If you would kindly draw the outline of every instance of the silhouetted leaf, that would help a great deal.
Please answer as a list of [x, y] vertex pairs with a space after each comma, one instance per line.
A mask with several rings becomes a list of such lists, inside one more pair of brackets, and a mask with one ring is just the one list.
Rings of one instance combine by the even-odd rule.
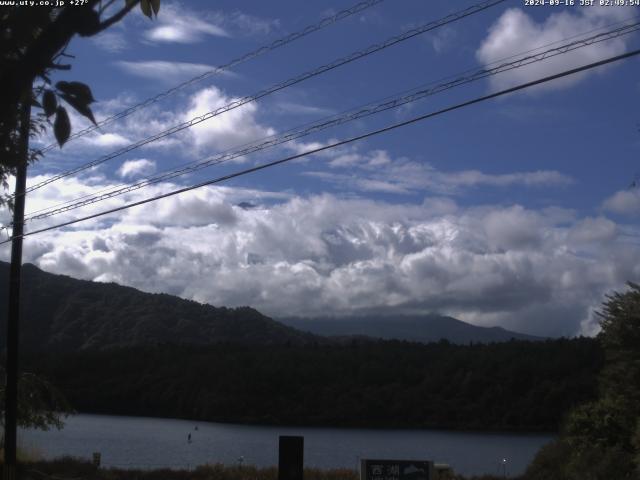
[[161, 1], [159, 0], [149, 0], [151, 7], [156, 16], [157, 16], [160, 9], [160, 5]]
[[61, 106], [58, 106], [54, 123], [54, 134], [58, 143], [61, 148], [68, 139], [70, 135], [71, 129], [70, 121], [67, 112], [65, 108]]
[[57, 108], [57, 101], [55, 93], [51, 90], [45, 90], [42, 97], [42, 102], [44, 111], [47, 117], [49, 117], [55, 113]]
[[144, 15], [145, 15], [150, 18], [152, 18], [152, 11], [151, 6], [149, 0], [141, 0], [140, 3], [141, 9]]
[[62, 92], [66, 94], [77, 98], [83, 104], [87, 105], [95, 101], [89, 86], [83, 83], [79, 82], [69, 82], [61, 81], [56, 83], [56, 87]]
[[97, 123], [89, 106], [81, 101], [77, 98], [66, 94], [62, 94], [61, 97], [73, 107], [76, 111], [90, 120], [97, 126]]

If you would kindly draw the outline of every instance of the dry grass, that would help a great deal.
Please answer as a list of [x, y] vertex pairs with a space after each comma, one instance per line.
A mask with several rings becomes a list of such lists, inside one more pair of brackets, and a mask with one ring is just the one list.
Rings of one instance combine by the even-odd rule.
[[[262, 468], [247, 466], [226, 466], [219, 464], [200, 466], [193, 470], [174, 470], [168, 469], [144, 470], [98, 469], [90, 462], [69, 457], [64, 457], [51, 461], [34, 461], [23, 464], [20, 477], [25, 480], [136, 480], [277, 480], [278, 474], [276, 467]], [[305, 480], [358, 480], [359, 475], [355, 470], [343, 469], [322, 470], [318, 469], [305, 469], [304, 476]]]
[[[70, 457], [64, 457], [49, 461], [39, 460], [33, 460], [22, 463], [18, 477], [19, 480], [277, 480], [278, 472], [276, 467], [260, 468], [249, 466], [225, 466], [221, 464], [205, 465], [192, 470], [174, 470], [170, 469], [140, 470], [97, 468], [89, 461]], [[359, 474], [356, 470], [346, 469], [333, 469], [327, 470], [311, 468], [306, 468], [304, 472], [304, 480], [359, 480]], [[502, 477], [491, 476], [471, 477], [467, 480], [501, 480]], [[446, 480], [466, 480], [462, 476], [455, 475], [444, 478]]]

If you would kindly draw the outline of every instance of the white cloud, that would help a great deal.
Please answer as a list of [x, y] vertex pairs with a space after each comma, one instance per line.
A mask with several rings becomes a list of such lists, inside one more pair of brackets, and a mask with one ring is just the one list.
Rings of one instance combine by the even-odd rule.
[[156, 162], [151, 160], [145, 159], [139, 159], [135, 160], [129, 160], [124, 162], [118, 170], [117, 173], [121, 178], [131, 178], [142, 175], [150, 175], [154, 173], [156, 169]]
[[428, 36], [427, 39], [436, 53], [439, 54], [443, 53], [451, 47], [451, 45], [457, 37], [457, 33], [454, 28], [444, 26], [446, 27], [437, 30]]
[[162, 6], [162, 12], [158, 17], [156, 25], [144, 32], [144, 36], [147, 40], [158, 42], [168, 42], [188, 44], [201, 42], [205, 40], [207, 36], [220, 37], [264, 36], [272, 33], [280, 27], [280, 20], [259, 17], [242, 12], [238, 10], [234, 11], [193, 10], [187, 2], [180, 3], [174, 2]]
[[163, 5], [163, 12], [158, 17], [156, 25], [145, 32], [145, 36], [148, 40], [156, 42], [177, 43], [189, 44], [201, 42], [208, 36], [225, 37], [229, 36], [228, 32], [220, 26], [207, 20], [207, 14], [193, 12], [183, 5], [176, 3], [171, 4]]
[[334, 169], [349, 169], [349, 173], [339, 173], [323, 171], [311, 171], [306, 174], [326, 181], [362, 191], [375, 192], [408, 193], [425, 190], [440, 194], [456, 194], [473, 187], [511, 187], [515, 186], [536, 187], [554, 187], [570, 185], [573, 181], [571, 177], [556, 171], [539, 171], [498, 174], [489, 174], [476, 170], [465, 170], [453, 172], [439, 171], [429, 164], [418, 162], [402, 157], [393, 160], [385, 150], [374, 150], [364, 154], [353, 148], [336, 154], [327, 164]]
[[122, 135], [115, 133], [106, 133], [102, 134], [97, 134], [89, 136], [83, 137], [83, 142], [92, 146], [99, 147], [108, 148], [112, 148], [119, 147], [130, 144], [132, 142]]
[[128, 45], [125, 34], [122, 30], [113, 30], [113, 26], [112, 29], [107, 30], [94, 37], [90, 37], [92, 42], [97, 45], [101, 49], [111, 53], [120, 53], [126, 49]]
[[601, 243], [606, 243], [612, 240], [618, 235], [617, 226], [614, 222], [604, 217], [598, 217], [594, 218], [588, 217], [576, 223], [575, 223], [569, 232], [569, 239], [571, 243], [581, 245], [592, 245], [596, 246]]
[[303, 115], [313, 115], [317, 116], [322, 115], [328, 115], [333, 114], [336, 112], [330, 109], [301, 103], [285, 101], [278, 103], [277, 108], [280, 112], [287, 113]]
[[[490, 28], [488, 34], [476, 52], [477, 59], [485, 65], [524, 52], [600, 28], [633, 15], [631, 8], [614, 8], [584, 7], [570, 13], [566, 11], [551, 13], [543, 22], [539, 23], [520, 8], [509, 8]], [[629, 35], [575, 50], [571, 52], [491, 77], [490, 81], [493, 89], [501, 89], [542, 77], [625, 52]], [[575, 75], [540, 86], [535, 89], [556, 89], [573, 85], [587, 74], [583, 73]]]
[[[65, 145], [64, 151], [56, 149], [48, 153], [46, 166], [36, 166], [36, 174], [53, 169], [64, 170], [100, 158], [106, 152], [98, 152], [95, 148], [114, 150], [155, 135], [227, 105], [236, 99], [226, 95], [214, 86], [193, 93], [172, 108], [161, 102], [136, 111], [120, 121], [112, 123], [100, 129], [100, 133], [94, 132]], [[177, 132], [141, 146], [138, 155], [157, 160], [156, 154], [177, 153], [177, 158], [201, 160], [221, 150], [237, 147], [275, 133], [274, 129], [258, 121], [259, 108], [257, 104], [247, 104], [209, 119], [194, 126]], [[96, 103], [94, 110], [95, 117], [99, 121], [135, 103], [136, 99], [123, 95], [116, 98]], [[74, 132], [91, 125], [84, 117], [69, 109]], [[44, 137], [33, 144], [46, 146], [54, 140], [49, 130]]]
[[[622, 288], [625, 281], [640, 281], [640, 233], [603, 217], [585, 218], [555, 207], [535, 211], [518, 205], [462, 207], [447, 199], [429, 197], [421, 204], [395, 204], [323, 195], [305, 198], [232, 188], [208, 187], [67, 228], [25, 239], [25, 259], [53, 272], [102, 281], [115, 281], [148, 291], [165, 292], [216, 305], [251, 305], [271, 315], [373, 313], [392, 310], [409, 313], [439, 311], [481, 325], [493, 325], [540, 334], [594, 333], [595, 329], [592, 313], [609, 290]], [[30, 196], [30, 210], [108, 186], [103, 180], [86, 185], [76, 179], [65, 179]], [[146, 191], [132, 193], [126, 200], [131, 201], [172, 189], [175, 185], [157, 185]], [[76, 216], [78, 212], [43, 222], [41, 226]], [[121, 205], [125, 198], [105, 202], [101, 208]], [[2, 246], [0, 256], [8, 258], [9, 248]], [[255, 208], [240, 208], [239, 202], [251, 203]]]
[[222, 24], [226, 25], [228, 29], [232, 29], [240, 35], [268, 35], [280, 27], [280, 21], [276, 19], [266, 19], [247, 14], [239, 11], [226, 14], [217, 14], [222, 17], [221, 19]]
[[[184, 62], [176, 62], [155, 60], [157, 61], [121, 61], [115, 62], [116, 66], [131, 75], [152, 80], [156, 83], [175, 84], [215, 69], [215, 67], [210, 65]], [[230, 72], [220, 72], [227, 76], [232, 75]]]
[[[49, 169], [53, 168], [68, 169], [70, 164], [75, 167], [104, 154], [104, 153], [130, 144], [132, 141], [130, 137], [134, 129], [127, 128], [119, 122], [115, 128], [111, 126], [94, 131], [75, 140], [70, 141], [64, 145], [64, 149], [56, 148], [47, 153], [47, 163], [35, 165], [39, 172], [45, 166]], [[94, 125], [88, 119], [78, 113], [72, 107], [67, 107], [67, 112], [70, 118], [73, 133], [83, 130]], [[98, 123], [113, 111], [112, 106], [120, 105], [120, 100], [114, 100], [96, 103], [91, 108]], [[52, 128], [48, 128], [47, 132], [33, 142], [37, 146], [48, 145], [55, 142]]]
[[629, 190], [625, 190], [619, 191], [604, 201], [603, 206], [605, 210], [619, 214], [631, 216], [640, 216], [640, 189], [631, 189]]
[[[200, 148], [213, 148], [221, 150], [240, 145], [275, 133], [274, 129], [259, 124], [256, 119], [258, 107], [255, 103], [249, 103], [217, 116], [196, 125], [189, 129], [196, 146]], [[222, 91], [215, 87], [210, 87], [200, 91], [193, 96], [190, 109], [184, 114], [183, 119], [187, 120], [204, 114], [224, 106], [237, 99], [224, 95]]]

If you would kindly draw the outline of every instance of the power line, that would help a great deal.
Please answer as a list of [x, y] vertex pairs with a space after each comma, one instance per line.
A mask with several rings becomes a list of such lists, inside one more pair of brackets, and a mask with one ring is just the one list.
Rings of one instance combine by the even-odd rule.
[[[509, 65], [508, 60], [538, 51], [538, 54], [518, 59], [515, 63], [519, 63], [527, 59], [536, 58], [535, 61], [542, 60], [542, 56], [550, 57], [553, 51], [567, 48], [579, 44], [576, 48], [589, 45], [621, 36], [636, 30], [638, 23], [624, 25], [627, 21], [638, 20], [639, 16], [634, 16], [621, 21], [615, 22], [539, 46], [535, 48], [495, 60], [485, 65], [487, 67], [497, 64], [501, 70]], [[77, 204], [68, 210], [86, 205], [85, 203], [76, 203], [81, 200], [93, 197], [97, 198], [101, 194], [115, 191], [114, 196], [118, 194], [119, 189], [127, 189], [133, 187], [141, 188], [147, 184], [152, 184], [167, 178], [163, 175], [171, 175], [177, 170], [167, 170], [158, 176], [147, 178], [133, 185], [123, 185], [111, 186], [83, 196], [30, 212], [31, 219], [34, 219], [36, 213], [55, 210], [59, 207], [71, 204]], [[393, 96], [389, 96], [377, 101], [379, 103], [387, 102], [400, 95], [408, 95], [420, 89], [453, 79], [457, 82], [461, 79], [470, 77], [474, 78], [481, 73], [494, 74], [494, 69], [483, 69], [485, 70], [469, 69], [457, 74], [448, 76], [413, 89], [402, 92]], [[623, 25], [622, 27], [589, 37], [581, 39], [575, 42], [542, 52], [542, 49], [601, 30], [618, 25]], [[318, 121], [304, 124], [284, 132], [280, 135], [315, 125], [323, 124], [336, 116], [328, 116]], [[376, 103], [372, 102], [366, 107], [362, 106], [342, 112], [338, 116], [350, 115], [354, 111], [365, 108], [371, 109], [370, 106]], [[200, 165], [204, 168], [218, 163], [209, 164], [210, 160], [190, 163]], [[228, 155], [235, 150], [230, 149], [219, 154], [216, 158]], [[256, 144], [257, 140], [234, 148], [244, 147]], [[260, 140], [276, 138], [276, 134], [268, 137], [264, 137]], [[270, 142], [265, 148], [275, 144]], [[242, 154], [247, 154], [243, 149]]]
[[[303, 29], [280, 38], [267, 45], [258, 48], [226, 63], [181, 83], [167, 90], [100, 121], [95, 125], [90, 126], [71, 135], [68, 141], [85, 135], [103, 126], [128, 116], [137, 111], [161, 100], [189, 86], [211, 77], [242, 63], [288, 44], [331, 25], [339, 21], [376, 5], [385, 0], [365, 0], [349, 8], [343, 10], [331, 16], [323, 18], [318, 22], [308, 26]], [[54, 142], [39, 151], [45, 153], [57, 147], [59, 145]]]
[[[16, 236], [11, 238], [21, 238], [60, 228], [121, 211], [206, 186], [218, 183], [252, 173], [310, 155], [368, 138], [450, 112], [518, 91], [601, 66], [640, 55], [640, 48], [630, 52], [605, 59], [519, 85], [457, 104], [437, 111], [422, 115], [400, 122], [360, 135], [278, 160], [270, 162], [183, 188], [153, 197], [111, 209]], [[7, 243], [9, 241], [3, 241], [0, 245]]]
[[418, 88], [394, 97], [389, 97], [376, 104], [372, 104], [332, 117], [326, 117], [318, 122], [301, 126], [279, 135], [268, 137], [262, 141], [251, 143], [238, 150], [232, 150], [209, 158], [203, 161], [151, 177], [129, 185], [108, 188], [105, 193], [91, 194], [51, 207], [30, 213], [24, 221], [42, 219], [124, 194], [173, 178], [259, 151], [297, 139], [320, 131], [417, 101], [453, 88], [534, 63], [581, 48], [632, 33], [640, 29], [640, 21], [610, 31], [601, 33], [509, 62], [500, 64], [490, 69], [485, 68], [461, 75], [447, 82]]
[[449, 24], [485, 10], [507, 0], [488, 0], [446, 16], [441, 19], [427, 23], [392, 37], [381, 43], [374, 44], [362, 50], [357, 51], [326, 64], [271, 86], [255, 94], [243, 97], [202, 115], [198, 116], [134, 143], [126, 146], [92, 161], [54, 176], [31, 186], [26, 189], [27, 193], [45, 186], [58, 180], [78, 173], [101, 164], [138, 148], [176, 133], [232, 110], [314, 77], [373, 54], [417, 36]]
[[254, 143], [245, 148], [218, 155], [204, 161], [143, 180], [134, 184], [116, 188], [110, 187], [108, 192], [101, 195], [90, 194], [80, 198], [74, 204], [74, 200], [62, 203], [67, 207], [41, 209], [48, 213], [37, 215], [31, 214], [26, 220], [41, 219], [123, 194], [172, 178], [189, 173], [267, 148], [287, 142], [333, 126], [339, 125], [412, 102], [443, 91], [493, 75], [517, 68], [589, 45], [614, 38], [640, 29], [640, 23], [622, 27], [613, 31], [600, 34], [533, 55], [522, 58], [516, 61], [502, 64], [492, 69], [483, 69], [468, 75], [459, 77], [452, 81], [430, 88], [419, 90], [414, 90], [407, 94], [395, 98], [389, 97], [376, 105], [371, 104], [359, 110], [349, 112], [345, 115], [334, 117], [328, 117], [317, 123], [291, 130], [282, 135], [269, 137], [261, 143]]

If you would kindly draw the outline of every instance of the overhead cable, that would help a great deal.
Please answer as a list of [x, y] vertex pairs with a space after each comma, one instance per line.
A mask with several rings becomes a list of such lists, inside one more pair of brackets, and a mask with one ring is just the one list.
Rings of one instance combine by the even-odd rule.
[[26, 216], [25, 221], [42, 219], [124, 194], [214, 165], [218, 165], [240, 157], [278, 145], [324, 130], [408, 104], [459, 86], [538, 62], [582, 48], [640, 30], [640, 21], [616, 29], [572, 42], [509, 62], [502, 63], [492, 68], [485, 68], [473, 71], [436, 85], [430, 84], [393, 97], [388, 97], [382, 101], [332, 117], [327, 117], [315, 123], [305, 125], [246, 145], [241, 148], [215, 155], [199, 162], [188, 165], [127, 185], [111, 188], [51, 207], [30, 213]]
[[[505, 66], [509, 60], [524, 56], [533, 52], [547, 53], [551, 51], [543, 52], [543, 49], [559, 44], [566, 43], [562, 48], [568, 46], [567, 41], [584, 36], [594, 32], [609, 29], [620, 24], [622, 28], [609, 30], [597, 35], [579, 40], [580, 43], [589, 41], [588, 45], [611, 39], [635, 31], [636, 23], [628, 24], [628, 22], [640, 19], [640, 16], [634, 16], [567, 37], [512, 55], [495, 60], [485, 65], [485, 69], [491, 66]], [[91, 197], [96, 197], [104, 193], [132, 186], [126, 184], [113, 185], [91, 193], [30, 212], [28, 215], [32, 216], [37, 213], [53, 210], [61, 206], [72, 204]], [[417, 90], [431, 86], [445, 83], [450, 80], [468, 76], [477, 73], [478, 69], [469, 69], [460, 73], [442, 78], [419, 87], [396, 94], [395, 96], [406, 95]], [[307, 123], [281, 133], [280, 135], [310, 126], [316, 123], [323, 123], [334, 116], [329, 116], [315, 122]], [[258, 141], [275, 138], [276, 134], [246, 144], [237, 146], [219, 154], [220, 155], [254, 144]], [[365, 108], [365, 105], [337, 114], [341, 116], [348, 115], [352, 112]], [[384, 103], [394, 98], [394, 96], [387, 96], [385, 98], [369, 104]], [[176, 170], [166, 170], [158, 175], [170, 174]], [[150, 177], [139, 182], [147, 182], [159, 177]], [[200, 164], [204, 161], [195, 161], [190, 164]], [[605, 34], [605, 38], [600, 37]]]
[[[90, 126], [71, 135], [69, 140], [83, 136], [99, 128], [112, 122], [128, 116], [137, 111], [161, 100], [189, 86], [221, 73], [237, 65], [293, 42], [299, 39], [376, 5], [385, 0], [365, 0], [349, 8], [343, 10], [333, 15], [324, 18], [315, 24], [309, 25], [303, 29], [280, 38], [267, 45], [262, 46], [222, 65], [216, 67], [181, 83], [167, 90], [102, 120], [95, 125]], [[57, 147], [58, 144], [54, 142], [39, 151], [45, 153]]]
[[[437, 111], [422, 115], [347, 139], [274, 161], [266, 163], [237, 172], [212, 179], [190, 186], [93, 214], [26, 233], [12, 238], [25, 237], [68, 226], [121, 211], [200, 188], [252, 173], [310, 155], [368, 138], [453, 111], [538, 85], [601, 66], [640, 55], [640, 48], [630, 52], [612, 57], [528, 82], [490, 94], [475, 98]], [[0, 242], [0, 245], [7, 243], [12, 240]]]
[[94, 167], [138, 148], [186, 129], [237, 108], [319, 75], [378, 52], [414, 37], [436, 29], [487, 9], [507, 0], [487, 0], [446, 16], [441, 19], [424, 24], [406, 31], [383, 42], [371, 45], [364, 49], [357, 51], [314, 69], [273, 85], [252, 95], [242, 97], [206, 113], [198, 116], [114, 151], [84, 164], [61, 173], [28, 187], [26, 193], [45, 186], [58, 180], [81, 172]]

